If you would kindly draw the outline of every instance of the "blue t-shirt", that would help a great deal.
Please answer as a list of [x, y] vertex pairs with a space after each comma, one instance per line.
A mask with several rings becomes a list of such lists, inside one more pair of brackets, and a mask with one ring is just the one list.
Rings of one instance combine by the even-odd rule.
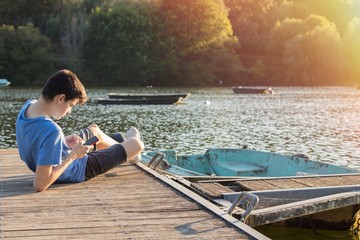
[[[67, 157], [71, 150], [67, 145], [62, 130], [51, 118], [43, 116], [35, 118], [27, 118], [25, 112], [30, 105], [36, 102], [36, 100], [28, 100], [19, 112], [16, 123], [16, 138], [20, 157], [34, 173], [37, 165], [51, 165], [55, 166], [61, 164], [62, 160]], [[88, 157], [87, 155], [84, 157], [73, 161], [65, 170], [57, 180], [58, 183], [75, 182], [81, 182], [85, 180], [85, 170]]]

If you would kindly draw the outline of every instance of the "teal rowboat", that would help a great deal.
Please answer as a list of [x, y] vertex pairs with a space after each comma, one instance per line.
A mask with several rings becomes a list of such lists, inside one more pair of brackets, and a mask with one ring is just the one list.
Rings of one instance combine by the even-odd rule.
[[212, 148], [207, 150], [204, 154], [182, 155], [177, 155], [176, 151], [172, 150], [150, 151], [142, 154], [142, 162], [148, 165], [152, 159], [151, 164], [156, 164], [158, 168], [168, 173], [180, 176], [220, 176], [255, 177], [274, 177], [295, 176], [318, 175], [359, 173], [359, 171], [349, 168], [328, 163], [311, 160], [303, 155], [294, 155], [290, 156], [269, 152], [244, 149], [216, 148]]
[[314, 229], [349, 230], [353, 222], [353, 216], [357, 215], [360, 220], [360, 185], [360, 174], [358, 170], [323, 162], [313, 161], [303, 155], [296, 155], [290, 156], [268, 152], [245, 149], [210, 148], [204, 154], [182, 155], [177, 155], [176, 151], [169, 150], [146, 152], [142, 154], [142, 162], [149, 167], [186, 186], [193, 191], [219, 205], [219, 209], [227, 209], [228, 214], [232, 215], [252, 227], [270, 224]]

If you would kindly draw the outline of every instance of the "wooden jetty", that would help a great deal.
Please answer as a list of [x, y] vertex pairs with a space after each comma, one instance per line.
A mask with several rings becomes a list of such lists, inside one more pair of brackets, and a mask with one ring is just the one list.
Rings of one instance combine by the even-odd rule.
[[170, 183], [171, 179], [164, 180], [157, 173], [147, 169], [143, 164], [133, 165], [123, 165], [86, 182], [74, 184], [54, 184], [47, 190], [37, 194], [32, 187], [33, 175], [19, 158], [17, 149], [0, 149], [0, 238], [27, 239], [269, 239], [246, 225], [240, 222], [226, 213], [218, 214], [212, 208], [210, 202], [206, 203], [204, 199], [195, 201], [199, 196], [193, 196], [185, 190], [181, 191]]

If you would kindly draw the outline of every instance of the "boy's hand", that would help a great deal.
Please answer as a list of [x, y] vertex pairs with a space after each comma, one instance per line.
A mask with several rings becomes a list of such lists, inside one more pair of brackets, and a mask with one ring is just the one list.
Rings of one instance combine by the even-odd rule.
[[77, 142], [83, 140], [76, 134], [70, 134], [72, 135], [65, 136], [66, 143], [69, 148], [72, 149], [73, 149]]
[[79, 138], [77, 143], [74, 146], [72, 150], [73, 152], [74, 150], [76, 158], [81, 158], [83, 157], [92, 150], [94, 146], [92, 145], [82, 145], [86, 142], [83, 140], [82, 140]]

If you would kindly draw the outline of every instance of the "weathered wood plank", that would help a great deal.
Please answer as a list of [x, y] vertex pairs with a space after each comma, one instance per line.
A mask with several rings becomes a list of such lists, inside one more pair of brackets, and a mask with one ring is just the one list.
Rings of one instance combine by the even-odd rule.
[[223, 193], [226, 193], [233, 192], [231, 189], [227, 188], [219, 183], [215, 183], [217, 182], [213, 183], [191, 183], [191, 187], [192, 187], [201, 193], [210, 198], [213, 199], [223, 198]]
[[272, 190], [286, 189], [301, 188], [326, 187], [334, 186], [357, 185], [360, 181], [360, 175], [338, 175], [334, 176], [327, 176], [305, 177], [300, 177], [276, 179], [256, 179], [248, 180], [250, 179], [236, 181], [235, 184], [247, 190], [255, 191]]
[[234, 183], [238, 185], [241, 187], [245, 190], [261, 189], [264, 190], [273, 190], [278, 189], [278, 187], [270, 182], [266, 180], [246, 181], [241, 180], [237, 181]]
[[19, 158], [17, 149], [0, 149], [0, 238], [27, 239], [188, 239], [254, 239], [252, 237], [222, 220], [212, 213], [137, 166], [129, 165], [123, 165], [87, 182], [75, 184], [55, 184], [45, 191], [40, 193], [35, 193], [32, 186], [33, 175]]

